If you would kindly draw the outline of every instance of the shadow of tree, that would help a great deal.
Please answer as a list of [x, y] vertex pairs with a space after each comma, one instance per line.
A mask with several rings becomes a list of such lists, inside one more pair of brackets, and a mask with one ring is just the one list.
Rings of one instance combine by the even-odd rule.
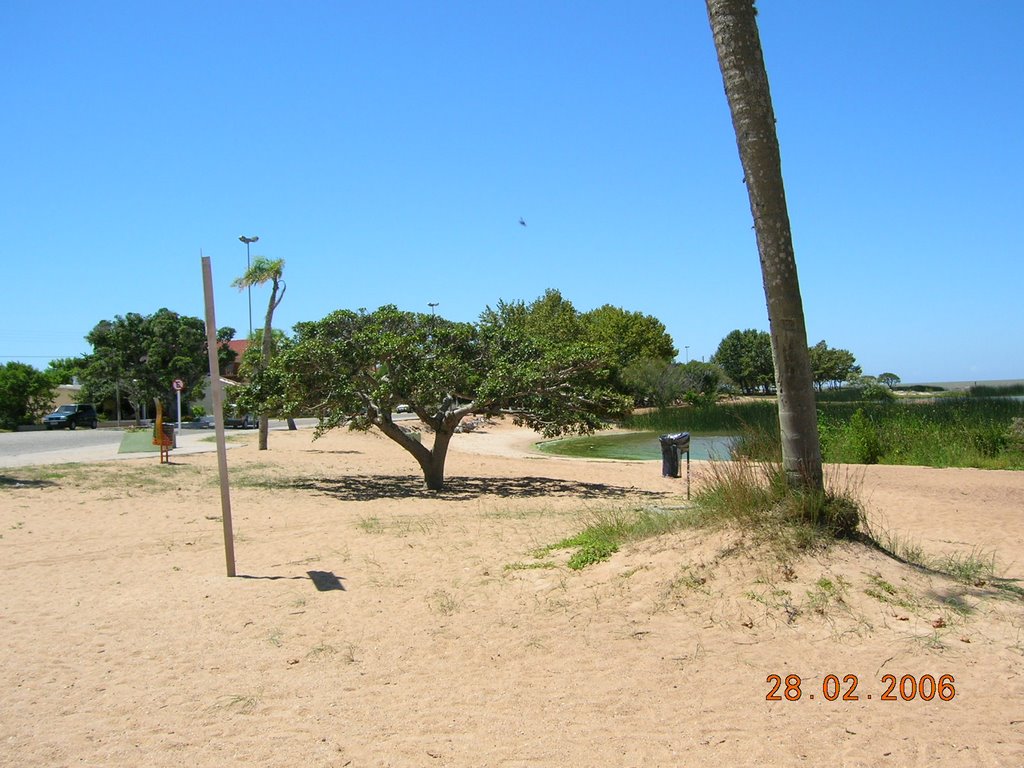
[[0, 474], [0, 487], [14, 487], [37, 488], [54, 486], [56, 484], [51, 481], [35, 479], [28, 479], [8, 476]]
[[586, 499], [616, 499], [632, 496], [660, 497], [662, 493], [609, 485], [531, 476], [515, 478], [475, 477], [448, 477], [443, 491], [431, 491], [426, 489], [421, 478], [408, 475], [356, 475], [334, 478], [295, 478], [287, 483], [289, 487], [321, 493], [343, 501], [366, 501], [384, 498], [433, 498], [449, 500], [466, 500], [488, 495], [503, 497], [570, 497]]

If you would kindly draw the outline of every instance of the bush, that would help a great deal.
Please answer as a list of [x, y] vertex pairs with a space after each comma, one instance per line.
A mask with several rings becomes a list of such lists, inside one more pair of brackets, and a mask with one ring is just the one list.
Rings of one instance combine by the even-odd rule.
[[858, 409], [853, 415], [849, 424], [850, 446], [856, 459], [853, 463], [870, 464], [877, 464], [882, 455], [882, 446], [878, 430], [862, 409]]
[[1011, 424], [1006, 433], [1006, 445], [1009, 450], [1020, 453], [1024, 453], [1024, 418], [1018, 417], [1012, 420]]

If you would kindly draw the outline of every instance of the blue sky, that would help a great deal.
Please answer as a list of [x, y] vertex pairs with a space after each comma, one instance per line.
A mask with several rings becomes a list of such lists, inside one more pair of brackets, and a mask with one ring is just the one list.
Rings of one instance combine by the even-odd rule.
[[[696, 0], [635, 2], [195, 2], [155, 3], [6, 1], [0, 8], [1, 146], [0, 257], [10, 279], [0, 309], [0, 363], [17, 358], [43, 369], [50, 359], [88, 352], [84, 336], [98, 321], [129, 312], [150, 313], [162, 307], [203, 316], [200, 252], [212, 258], [219, 323], [248, 332], [247, 298], [229, 285], [246, 267], [241, 234], [260, 236], [253, 253], [286, 260], [287, 293], [274, 322], [283, 329], [341, 308], [397, 306], [468, 321], [499, 300], [533, 300], [551, 286], [584, 311], [608, 303], [654, 315], [665, 323], [683, 357], [708, 358], [729, 330], [769, 327], [748, 203], [704, 5]], [[853, 351], [866, 373], [895, 372], [906, 381], [1024, 379], [1022, 211], [1024, 207], [1024, 2], [839, 2], [760, 2], [759, 22], [774, 100], [810, 344], [820, 340]], [[258, 328], [269, 292], [253, 290], [254, 323]]]

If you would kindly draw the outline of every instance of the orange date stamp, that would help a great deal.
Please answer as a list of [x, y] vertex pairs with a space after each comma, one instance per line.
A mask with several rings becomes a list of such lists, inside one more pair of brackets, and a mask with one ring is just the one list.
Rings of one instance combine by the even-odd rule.
[[[901, 676], [886, 674], [880, 680], [885, 689], [877, 699], [883, 701], [911, 701], [917, 699], [925, 701], [951, 701], [956, 695], [954, 675], [945, 674], [938, 677], [928, 674], [918, 676], [906, 674]], [[854, 674], [847, 674], [841, 678], [834, 674], [828, 674], [822, 680], [820, 696], [828, 701], [848, 701], [873, 700], [874, 694], [860, 690], [860, 678]], [[766, 701], [798, 701], [804, 698], [815, 700], [818, 692], [803, 691], [804, 681], [799, 675], [791, 674], [784, 677], [777, 674], [769, 674], [765, 682], [771, 686], [766, 696]]]

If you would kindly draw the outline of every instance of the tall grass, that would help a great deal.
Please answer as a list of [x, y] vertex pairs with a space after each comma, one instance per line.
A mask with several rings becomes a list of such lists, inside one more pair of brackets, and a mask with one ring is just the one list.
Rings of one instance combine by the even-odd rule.
[[847, 480], [845, 484], [832, 477], [826, 478], [825, 491], [820, 493], [791, 488], [780, 462], [772, 460], [756, 460], [743, 458], [733, 461], [708, 463], [709, 475], [695, 498], [696, 507], [702, 511], [704, 520], [736, 524], [747, 529], [769, 529], [772, 538], [802, 548], [818, 541], [856, 537], [862, 518], [856, 488]]
[[718, 404], [709, 406], [672, 408], [629, 416], [622, 425], [627, 428], [642, 431], [658, 431], [664, 433], [675, 433], [685, 431], [695, 434], [736, 434], [747, 428], [770, 432], [778, 430], [777, 407], [773, 399], [755, 402]]
[[[938, 467], [968, 467], [1006, 469], [1024, 469], [1024, 449], [1018, 432], [1024, 415], [1024, 401], [1005, 398], [983, 398], [956, 396], [925, 401], [866, 402], [818, 401], [819, 431], [824, 461], [832, 463], [920, 465]], [[748, 403], [726, 404], [700, 408], [677, 408], [630, 417], [624, 427], [664, 432], [727, 433], [742, 435], [734, 455], [761, 460], [778, 460], [779, 440], [777, 406], [773, 400]]]
[[1020, 396], [1024, 395], [1024, 383], [1001, 386], [975, 385], [969, 388], [968, 393], [969, 397], [1001, 397]]
[[824, 461], [842, 463], [873, 463], [952, 467], [1024, 469], [1024, 453], [1014, 439], [1014, 420], [1024, 417], [1024, 401], [957, 397], [923, 403], [835, 404], [819, 409], [819, 430]]

